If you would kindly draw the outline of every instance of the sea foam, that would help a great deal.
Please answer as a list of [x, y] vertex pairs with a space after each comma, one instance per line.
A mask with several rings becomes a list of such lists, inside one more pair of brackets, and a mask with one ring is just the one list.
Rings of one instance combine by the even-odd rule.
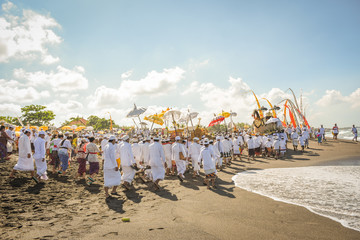
[[277, 168], [261, 170], [245, 171], [236, 175], [232, 179], [237, 187], [259, 194], [269, 197], [275, 200], [302, 206], [317, 214], [327, 217], [339, 222], [344, 226], [355, 230], [360, 231], [360, 166], [312, 166], [310, 167], [286, 168]]

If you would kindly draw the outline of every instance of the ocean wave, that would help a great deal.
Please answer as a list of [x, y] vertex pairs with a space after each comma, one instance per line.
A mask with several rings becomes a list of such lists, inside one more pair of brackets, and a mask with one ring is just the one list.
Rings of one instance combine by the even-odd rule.
[[286, 168], [277, 168], [261, 170], [247, 171], [238, 174], [232, 178], [236, 186], [261, 195], [269, 197], [275, 200], [297, 205], [302, 206], [317, 214], [324, 216], [339, 222], [344, 226], [355, 230], [360, 231], [360, 166], [314, 166], [310, 167]]

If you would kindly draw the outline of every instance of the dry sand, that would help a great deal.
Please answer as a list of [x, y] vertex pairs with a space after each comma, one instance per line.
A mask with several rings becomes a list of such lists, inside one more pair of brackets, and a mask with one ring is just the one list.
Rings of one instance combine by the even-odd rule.
[[[258, 158], [255, 162], [237, 161], [219, 173], [218, 190], [207, 190], [200, 178], [194, 179], [187, 173], [185, 183], [181, 183], [174, 177], [166, 177], [165, 181], [161, 182], [162, 190], [153, 193], [151, 185], [142, 183], [138, 179], [135, 183], [135, 190], [126, 191], [119, 190], [120, 195], [108, 201], [104, 198], [102, 176], [97, 183], [87, 187], [84, 180], [76, 181], [72, 178], [78, 168], [76, 163], [71, 163], [69, 177], [60, 177], [49, 173], [49, 180], [44, 183], [36, 184], [30, 178], [30, 174], [18, 173], [17, 178], [11, 181], [6, 177], [16, 162], [16, 156], [0, 164], [0, 184], [1, 201], [0, 209], [1, 239], [142, 239], [290, 239], [360, 239], [360, 232], [346, 228], [339, 223], [313, 213], [302, 207], [276, 201], [235, 187], [231, 179], [236, 173], [249, 169], [261, 169], [279, 167], [291, 167], [315, 165], [328, 161], [349, 158], [360, 158], [360, 145], [344, 140], [335, 141], [330, 140], [320, 147], [315, 141], [310, 142], [310, 148], [304, 153], [288, 151], [287, 159], [279, 160]], [[129, 217], [131, 222], [122, 222], [121, 217]]]

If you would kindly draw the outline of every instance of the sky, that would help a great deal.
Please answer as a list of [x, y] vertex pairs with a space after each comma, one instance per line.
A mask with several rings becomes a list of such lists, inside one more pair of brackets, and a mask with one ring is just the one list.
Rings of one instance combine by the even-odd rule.
[[[257, 106], [251, 90], [258, 96], [261, 105], [269, 107], [264, 98], [283, 108], [282, 99], [293, 98], [288, 88], [292, 89], [299, 100], [301, 94], [306, 116], [311, 126], [318, 127], [322, 124], [326, 127], [332, 127], [335, 122], [342, 128], [360, 124], [360, 0], [274, 1], [217, 1], [211, 0], [185, 1], [153, 1], [149, 0], [127, 1], [75, 1], [71, 0], [53, 1], [40, 0], [24, 1], [0, 1], [0, 115], [21, 116], [21, 107], [32, 104], [45, 105], [57, 115], [53, 123], [57, 126], [71, 117], [95, 115], [108, 118], [111, 113], [112, 120], [121, 125], [132, 125], [132, 120], [125, 117], [135, 104], [148, 109], [143, 116], [159, 112], [169, 107], [183, 111], [198, 111], [201, 123], [206, 126], [214, 116], [223, 110], [236, 112], [235, 122], [252, 122], [251, 113]], [[281, 109], [278, 115], [283, 118]]]

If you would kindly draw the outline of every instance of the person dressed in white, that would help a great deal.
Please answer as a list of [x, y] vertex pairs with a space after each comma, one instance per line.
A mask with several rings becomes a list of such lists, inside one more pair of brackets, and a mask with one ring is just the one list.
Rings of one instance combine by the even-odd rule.
[[38, 134], [38, 138], [35, 139], [34, 144], [35, 152], [33, 156], [35, 160], [35, 164], [37, 169], [37, 177], [33, 177], [33, 178], [37, 183], [42, 179], [47, 180], [47, 173], [46, 175], [47, 168], [47, 164], [45, 160], [46, 153], [46, 149], [45, 132], [41, 130]]
[[100, 146], [102, 154], [102, 159], [104, 165], [104, 151], [105, 147], [108, 143], [108, 138], [106, 135], [102, 141], [101, 140]]
[[305, 148], [305, 138], [301, 133], [298, 138], [298, 141], [302, 149], [303, 152]]
[[120, 157], [122, 170], [122, 176], [123, 186], [128, 190], [130, 190], [131, 184], [134, 178], [136, 172], [135, 167], [136, 169], [136, 163], [129, 140], [129, 137], [130, 136], [126, 135], [122, 137], [123, 142], [120, 145], [120, 150], [119, 148], [120, 153]]
[[115, 150], [115, 140], [116, 140], [115, 136], [110, 136], [108, 143], [103, 149], [104, 153], [104, 188], [106, 196], [106, 197], [110, 197], [108, 191], [111, 186], [113, 188], [111, 194], [116, 195], [117, 195], [116, 188], [120, 185], [121, 181], [121, 175], [116, 161]]
[[164, 140], [163, 144], [162, 146], [164, 151], [166, 164], [166, 175], [170, 175], [171, 170], [172, 171], [172, 175], [175, 175], [175, 166], [172, 165], [171, 156], [171, 147], [170, 140]]
[[216, 141], [213, 147], [214, 152], [216, 157], [216, 165], [221, 171], [222, 167], [222, 164], [224, 149], [223, 145], [221, 141], [221, 137], [219, 136], [217, 136], [216, 139]]
[[7, 151], [7, 156], [10, 156], [12, 153], [14, 149], [14, 145], [15, 137], [16, 136], [14, 130], [14, 126], [10, 125], [8, 129], [4, 131], [6, 132], [6, 134], [12, 139], [7, 141], [7, 147], [6, 145]]
[[255, 141], [252, 136], [253, 135], [248, 135], [247, 145], [248, 147], [248, 160], [250, 161], [251, 156], [254, 161], [255, 159]]
[[[144, 143], [141, 146], [141, 165], [145, 167], [149, 166], [149, 162], [150, 156], [149, 151], [149, 147], [151, 139], [149, 138], [150, 137], [146, 138]], [[150, 169], [146, 169], [144, 172], [145, 178], [143, 178], [142, 177], [143, 181], [147, 181], [146, 178], [149, 179], [151, 179], [151, 171]]]
[[132, 150], [137, 166], [140, 166], [141, 156], [141, 147], [138, 143], [138, 141], [134, 139], [132, 144], [131, 146]]
[[305, 129], [304, 127], [302, 134], [304, 138], [305, 142], [305, 144], [304, 142], [306, 148], [309, 148], [309, 139], [310, 137], [309, 132], [306, 127]]
[[[172, 161], [173, 159], [176, 163], [176, 164], [178, 175], [179, 180], [182, 182], [185, 177], [184, 178], [184, 174], [186, 169], [186, 154], [184, 146], [181, 143], [181, 138], [178, 136], [176, 136], [175, 139], [176, 142], [172, 144]], [[183, 156], [180, 156], [180, 152], [181, 154]]]
[[286, 140], [284, 136], [281, 136], [280, 143], [280, 155], [281, 157], [285, 155], [287, 149], [286, 146]]
[[356, 125], [353, 125], [352, 130], [352, 132], [354, 136], [352, 140], [353, 141], [357, 142], [358, 132], [356, 127], [354, 126]]
[[322, 137], [323, 140], [326, 141], [325, 134], [325, 129], [322, 124], [320, 128], [320, 133]]
[[58, 153], [60, 161], [61, 161], [61, 169], [63, 170], [58, 172], [58, 173], [64, 175], [65, 175], [67, 168], [68, 170], [69, 162], [69, 151], [73, 149], [72, 145], [71, 144], [72, 138], [71, 136], [67, 136], [67, 138], [65, 138], [60, 142], [59, 147]]
[[293, 143], [294, 151], [297, 151], [298, 143], [298, 138], [299, 136], [295, 129], [294, 129], [291, 135], [291, 138]]
[[212, 183], [212, 187], [216, 188], [215, 187], [216, 171], [216, 165], [214, 160], [216, 157], [213, 151], [209, 147], [209, 142], [207, 138], [205, 138], [204, 141], [204, 147], [202, 147], [199, 156], [198, 161], [202, 163], [204, 171], [206, 176], [205, 177], [204, 182], [207, 186], [208, 189], [210, 189], [210, 180]]
[[234, 161], [235, 159], [235, 158], [239, 157], [240, 161], [241, 159], [240, 151], [241, 147], [240, 142], [240, 138], [237, 136], [236, 135], [233, 141], [233, 147]]
[[264, 143], [265, 147], [265, 151], [267, 155], [267, 157], [270, 157], [272, 153], [272, 142], [270, 137], [267, 137], [266, 140], [265, 145]]
[[165, 159], [166, 159], [164, 151], [162, 146], [159, 142], [159, 138], [158, 137], [154, 137], [154, 142], [149, 145], [150, 162], [149, 163], [151, 167], [152, 181], [153, 179], [154, 186], [156, 190], [160, 189], [159, 182], [159, 181], [164, 179], [165, 175]]
[[273, 150], [275, 155], [275, 159], [278, 159], [280, 154], [280, 141], [278, 136], [276, 136], [274, 141], [273, 144]]
[[30, 141], [30, 136], [31, 132], [29, 129], [25, 129], [24, 134], [20, 138], [18, 143], [19, 155], [18, 161], [17, 163], [14, 167], [10, 175], [10, 178], [14, 178], [14, 175], [16, 171], [31, 171], [31, 176], [34, 177], [34, 164], [32, 156], [31, 146]]
[[193, 169], [194, 170], [193, 174], [193, 178], [196, 178], [194, 177], [199, 176], [200, 166], [199, 157], [201, 146], [199, 143], [199, 138], [195, 137], [193, 140], [193, 143], [190, 145], [189, 150], [189, 158], [191, 158]]

